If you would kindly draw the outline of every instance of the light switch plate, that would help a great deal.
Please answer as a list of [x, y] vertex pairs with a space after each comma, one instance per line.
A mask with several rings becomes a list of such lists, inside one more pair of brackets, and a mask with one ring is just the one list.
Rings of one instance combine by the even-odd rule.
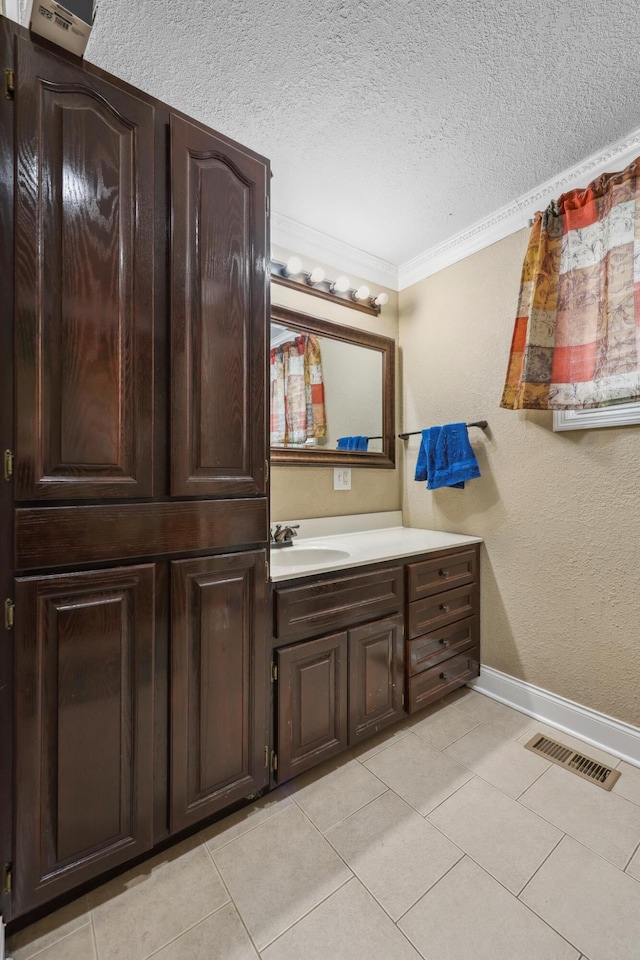
[[333, 487], [334, 491], [341, 490], [351, 490], [351, 468], [334, 468], [334, 476]]

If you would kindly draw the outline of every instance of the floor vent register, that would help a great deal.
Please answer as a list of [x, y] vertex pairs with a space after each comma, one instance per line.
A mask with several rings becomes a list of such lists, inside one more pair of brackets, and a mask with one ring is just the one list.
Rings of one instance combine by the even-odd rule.
[[567, 769], [585, 779], [608, 791], [611, 789], [620, 776], [620, 772], [539, 733], [525, 744], [526, 748]]

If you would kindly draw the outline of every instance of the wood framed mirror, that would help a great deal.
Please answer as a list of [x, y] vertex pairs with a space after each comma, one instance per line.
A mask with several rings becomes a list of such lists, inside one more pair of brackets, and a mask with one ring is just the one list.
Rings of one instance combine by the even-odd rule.
[[395, 468], [395, 340], [282, 307], [272, 307], [270, 348], [271, 460], [272, 464]]

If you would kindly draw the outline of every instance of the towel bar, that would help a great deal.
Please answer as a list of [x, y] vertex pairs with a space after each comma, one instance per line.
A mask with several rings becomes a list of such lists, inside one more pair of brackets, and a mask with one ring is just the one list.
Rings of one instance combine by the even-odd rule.
[[[466, 424], [467, 427], [478, 427], [484, 430], [488, 427], [488, 423], [485, 419], [480, 421], [471, 422]], [[406, 439], [411, 436], [422, 434], [422, 429], [417, 431], [400, 433], [396, 436], [401, 439]]]

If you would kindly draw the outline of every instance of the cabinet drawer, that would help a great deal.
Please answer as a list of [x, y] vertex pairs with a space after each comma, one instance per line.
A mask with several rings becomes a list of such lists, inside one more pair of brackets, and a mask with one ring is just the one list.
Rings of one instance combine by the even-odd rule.
[[408, 645], [408, 669], [411, 676], [430, 668], [437, 664], [478, 644], [479, 640], [478, 625], [478, 616], [472, 616], [434, 632], [410, 641]]
[[395, 566], [364, 574], [350, 574], [297, 587], [274, 590], [274, 630], [276, 638], [309, 637], [337, 628], [354, 625], [402, 610], [403, 597], [403, 579], [401, 566]]
[[442, 627], [470, 616], [476, 613], [478, 609], [478, 585], [474, 583], [441, 593], [409, 604], [408, 609], [408, 627], [410, 639], [438, 630]]
[[408, 565], [408, 597], [410, 601], [416, 600], [456, 587], [473, 582], [477, 579], [477, 550], [474, 548], [453, 553], [440, 554], [426, 560]]
[[474, 647], [464, 654], [452, 657], [445, 661], [409, 679], [408, 684], [408, 712], [412, 713], [439, 699], [447, 693], [479, 675], [479, 647]]

